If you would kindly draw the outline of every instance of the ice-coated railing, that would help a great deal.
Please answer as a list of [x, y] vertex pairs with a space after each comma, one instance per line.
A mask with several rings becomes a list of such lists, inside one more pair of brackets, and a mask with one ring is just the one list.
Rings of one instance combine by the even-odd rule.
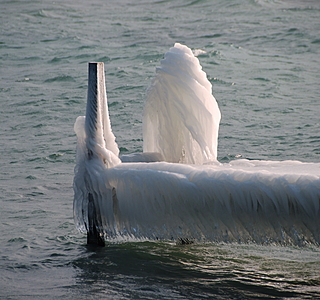
[[176, 44], [166, 55], [149, 90], [144, 115], [144, 140], [146, 153], [133, 154], [119, 159], [117, 146], [110, 124], [105, 87], [103, 63], [89, 63], [89, 84], [86, 117], [79, 117], [74, 125], [78, 141], [74, 185], [74, 216], [77, 227], [88, 234], [88, 243], [103, 245], [106, 239], [110, 241], [156, 239], [210, 242], [254, 242], [262, 244], [269, 243], [301, 245], [308, 243], [320, 245], [320, 164], [295, 161], [252, 161], [241, 159], [223, 165], [216, 160], [217, 137], [220, 114], [217, 104], [211, 93], [211, 86], [202, 70], [198, 60], [186, 46]]

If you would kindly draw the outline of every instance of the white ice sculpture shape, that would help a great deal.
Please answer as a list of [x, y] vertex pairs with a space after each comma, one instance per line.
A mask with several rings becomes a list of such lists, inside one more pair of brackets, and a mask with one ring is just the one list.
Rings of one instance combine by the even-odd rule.
[[[212, 107], [208, 104], [199, 105], [201, 109], [188, 109], [190, 103], [206, 102], [209, 98], [207, 89], [212, 87], [206, 83], [198, 61], [186, 47], [176, 44], [168, 53], [149, 92], [145, 112], [144, 126], [155, 120], [155, 126], [143, 131], [147, 142], [146, 151], [157, 151], [161, 153], [142, 153], [125, 157], [122, 163], [118, 157], [118, 148], [110, 125], [105, 92], [103, 63], [89, 63], [89, 86], [86, 118], [78, 117], [75, 126], [78, 140], [77, 147], [77, 159], [74, 182], [74, 216], [77, 227], [88, 235], [88, 243], [103, 245], [106, 239], [110, 241], [151, 239], [208, 241], [273, 243], [301, 245], [307, 243], [320, 244], [320, 163], [288, 162], [236, 160], [224, 165], [216, 161], [215, 142], [218, 128], [215, 120], [208, 118], [201, 119], [201, 110], [206, 117], [210, 115], [220, 117], [215, 101]], [[186, 120], [185, 125], [174, 121], [162, 126], [172, 126], [171, 130], [167, 127], [163, 133], [159, 127], [164, 118], [175, 117], [181, 117]], [[202, 127], [201, 120], [212, 130], [212, 137], [206, 139], [207, 131], [200, 139], [198, 129]], [[170, 56], [170, 65], [175, 66], [171, 74], [175, 79], [170, 81], [164, 73], [167, 69], [163, 64]], [[188, 93], [197, 96], [188, 98], [187, 92], [180, 88], [186, 80], [190, 83]], [[187, 97], [181, 97], [161, 94], [175, 92], [175, 88]], [[187, 142], [179, 138], [174, 139], [174, 132], [184, 134]], [[150, 132], [158, 136], [158, 141], [148, 138]], [[193, 90], [198, 88], [202, 90], [204, 99], [200, 100], [201, 94]], [[175, 103], [172, 109], [166, 109], [172, 99]], [[172, 156], [170, 152], [160, 147], [173, 147]], [[200, 81], [206, 88], [199, 88]], [[165, 101], [168, 105], [163, 105], [160, 101]], [[186, 70], [199, 70], [194, 73]], [[155, 103], [153, 112], [151, 103]], [[185, 134], [185, 127], [190, 131]], [[160, 141], [163, 134], [165, 141]], [[203, 146], [204, 151], [198, 151]], [[140, 160], [149, 162], [136, 162]]]
[[166, 161], [171, 162], [193, 164], [201, 164], [215, 160], [217, 157], [217, 152], [218, 132], [220, 120], [220, 111], [216, 101], [212, 94], [212, 86], [201, 66], [198, 59], [187, 46], [176, 43], [165, 55], [165, 57], [161, 62], [161, 66], [156, 69], [156, 76], [147, 93], [147, 99], [144, 109], [143, 126], [144, 152], [157, 152], [161, 153]]

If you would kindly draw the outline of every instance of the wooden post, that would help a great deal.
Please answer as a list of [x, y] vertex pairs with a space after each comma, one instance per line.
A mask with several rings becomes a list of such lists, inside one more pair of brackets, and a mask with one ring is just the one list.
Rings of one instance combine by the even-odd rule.
[[89, 223], [87, 227], [87, 244], [90, 245], [105, 246], [105, 242], [104, 240], [103, 233], [100, 232], [100, 227], [98, 226], [99, 222], [98, 221], [98, 217], [100, 220], [100, 215], [95, 208], [95, 205], [93, 196], [90, 192], [88, 195], [88, 223]]
[[[85, 125], [87, 138], [88, 160], [94, 159], [94, 152], [92, 141], [102, 144], [104, 143], [103, 136], [103, 123], [100, 105], [106, 105], [106, 94], [104, 72], [104, 63], [100, 62], [93, 62], [88, 64], [88, 89], [87, 104]], [[87, 244], [102, 246], [105, 246], [105, 243], [102, 228], [100, 212], [96, 207], [96, 202], [94, 198], [95, 192], [91, 191], [92, 187], [88, 182], [87, 190], [89, 191], [87, 196], [88, 206], [88, 224], [86, 224], [87, 234]], [[100, 134], [97, 133], [99, 129]]]

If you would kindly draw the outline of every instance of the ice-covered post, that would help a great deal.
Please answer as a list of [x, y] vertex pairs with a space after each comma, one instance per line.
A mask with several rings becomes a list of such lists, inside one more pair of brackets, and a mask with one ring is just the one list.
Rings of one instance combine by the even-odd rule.
[[96, 144], [105, 147], [104, 132], [104, 126], [103, 122], [105, 106], [107, 105], [104, 72], [104, 63], [100, 62], [92, 62], [88, 64], [88, 89], [87, 98], [86, 117], [85, 126], [87, 139], [86, 142], [89, 155], [94, 155], [96, 151]]
[[97, 188], [97, 183], [100, 179], [98, 175], [101, 170], [111, 168], [121, 163], [119, 156], [119, 149], [112, 131], [109, 115], [105, 82], [104, 67], [104, 63], [100, 62], [93, 62], [88, 64], [88, 86], [86, 116], [82, 116], [77, 118], [74, 128], [78, 138], [77, 147], [77, 165], [75, 171], [74, 190], [75, 188], [74, 212], [75, 220], [78, 227], [83, 231], [87, 231], [87, 244], [104, 245], [104, 233], [99, 202], [103, 196]]
[[[95, 147], [95, 143], [102, 145], [106, 144], [103, 138], [103, 122], [101, 112], [101, 104], [106, 101], [104, 94], [106, 94], [104, 74], [104, 64], [100, 62], [93, 62], [88, 64], [88, 90], [87, 99], [86, 118], [85, 125], [87, 138], [86, 142], [88, 153], [88, 160], [93, 159], [96, 154]], [[93, 194], [89, 186], [88, 189], [87, 199], [88, 211], [88, 224], [86, 224], [87, 236], [87, 244], [104, 246], [105, 244], [102, 232], [100, 232], [101, 222], [101, 217], [96, 207]]]
[[108, 109], [106, 88], [105, 83], [104, 66], [104, 62], [90, 62], [88, 69], [88, 91], [86, 113], [85, 129], [87, 138], [86, 140], [86, 144], [89, 154], [91, 150], [93, 156], [101, 159], [108, 168], [116, 165], [120, 163], [120, 159], [118, 158], [119, 150], [117, 143], [115, 141], [115, 137], [112, 131], [111, 126]]

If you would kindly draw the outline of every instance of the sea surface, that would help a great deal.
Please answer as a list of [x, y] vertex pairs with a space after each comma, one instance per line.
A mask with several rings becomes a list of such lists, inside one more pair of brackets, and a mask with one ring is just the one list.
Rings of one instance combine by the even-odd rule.
[[87, 63], [93, 61], [105, 62], [107, 91], [112, 125], [121, 152], [125, 154], [142, 151], [142, 112], [146, 91], [165, 52], [176, 42], [205, 51], [198, 58], [212, 85], [213, 92], [222, 113], [219, 136], [218, 159], [223, 163], [238, 158], [269, 160], [299, 160], [305, 162], [320, 162], [320, 0], [183, 0], [165, 1], [130, 0], [57, 1], [1, 0], [0, 5], [0, 139], [1, 162], [0, 167], [0, 299], [292, 299], [320, 299], [320, 247], [313, 245], [302, 247], [247, 244], [203, 244], [181, 245], [171, 242], [136, 241], [123, 243], [110, 243], [104, 248], [86, 247], [86, 237], [76, 230], [73, 219], [73, 181], [76, 141], [73, 125], [77, 116], [85, 114], [87, 86]]

